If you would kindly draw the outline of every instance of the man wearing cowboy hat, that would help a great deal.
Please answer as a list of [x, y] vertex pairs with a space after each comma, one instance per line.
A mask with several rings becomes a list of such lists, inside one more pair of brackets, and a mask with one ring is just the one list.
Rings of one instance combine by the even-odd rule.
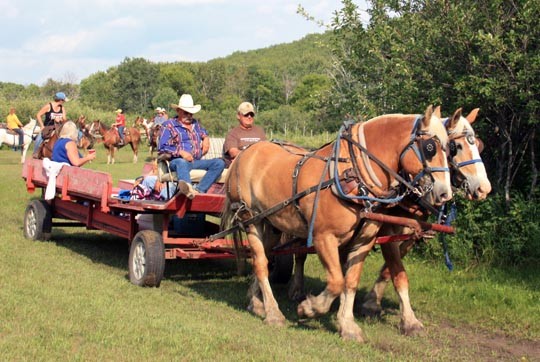
[[[178, 187], [188, 198], [192, 198], [198, 193], [206, 193], [210, 187], [220, 176], [224, 168], [225, 164], [223, 160], [219, 158], [205, 160], [201, 157], [208, 152], [210, 145], [208, 133], [192, 115], [200, 111], [201, 105], [195, 105], [191, 95], [187, 94], [183, 94], [180, 99], [178, 104], [171, 104], [171, 108], [176, 110], [177, 116], [166, 121], [162, 125], [159, 137], [158, 155], [168, 154], [171, 158], [170, 165], [170, 170], [176, 173], [179, 180]], [[208, 171], [197, 186], [193, 188], [189, 172], [193, 169], [199, 169]]]

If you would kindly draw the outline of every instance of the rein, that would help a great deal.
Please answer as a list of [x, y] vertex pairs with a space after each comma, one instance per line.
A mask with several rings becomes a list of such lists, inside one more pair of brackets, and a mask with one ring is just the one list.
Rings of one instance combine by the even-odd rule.
[[[330, 179], [308, 188], [286, 200], [281, 202], [250, 218], [244, 221], [237, 220], [236, 224], [230, 228], [216, 234], [211, 235], [207, 240], [212, 241], [218, 239], [231, 233], [240, 230], [245, 231], [246, 226], [260, 221], [270, 215], [288, 206], [293, 202], [303, 197], [316, 191], [330, 187], [334, 183], [334, 179]], [[242, 202], [231, 203], [231, 210], [235, 211], [235, 215], [243, 211], [248, 211], [245, 203], [242, 200]]]
[[[434, 213], [440, 212], [434, 207], [423, 199], [425, 191], [413, 186], [420, 179], [416, 176], [412, 184], [407, 180], [389, 167], [376, 157], [365, 147], [353, 139], [350, 133], [350, 128], [353, 123], [347, 120], [341, 128], [335, 146], [335, 156], [339, 155], [339, 143], [340, 138], [346, 140], [350, 145], [354, 145], [362, 152], [409, 190], [413, 194], [417, 196], [417, 201], [420, 205]], [[339, 183], [335, 183], [338, 190], [339, 196], [345, 199], [353, 199], [371, 202], [377, 202], [387, 204], [397, 203], [403, 200], [406, 194], [392, 198], [385, 198], [371, 197], [366, 195], [354, 196], [345, 195]], [[422, 116], [418, 116], [415, 121], [415, 125], [411, 134], [411, 141], [407, 147], [401, 153], [402, 156], [411, 145], [418, 141], [420, 133], [419, 126]], [[420, 160], [425, 167], [420, 174], [440, 171], [440, 172], [446, 172], [450, 170], [447, 168], [441, 167], [429, 168], [425, 161], [425, 157], [421, 156]], [[335, 167], [335, 177], [337, 180], [337, 167]]]

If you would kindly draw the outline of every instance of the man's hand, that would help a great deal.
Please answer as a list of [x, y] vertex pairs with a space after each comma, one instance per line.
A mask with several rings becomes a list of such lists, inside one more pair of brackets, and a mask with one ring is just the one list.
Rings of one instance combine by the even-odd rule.
[[181, 152], [180, 150], [180, 156], [184, 159], [189, 162], [192, 162], [193, 160], [193, 155], [190, 153], [182, 150]]
[[205, 137], [202, 141], [202, 155], [204, 155], [209, 151], [210, 145], [210, 141], [209, 137]]

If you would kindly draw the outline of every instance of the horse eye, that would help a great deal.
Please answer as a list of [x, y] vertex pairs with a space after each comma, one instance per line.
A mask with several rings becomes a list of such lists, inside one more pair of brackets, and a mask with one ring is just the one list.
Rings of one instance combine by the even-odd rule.
[[475, 139], [474, 135], [470, 134], [466, 136], [466, 138], [467, 142], [471, 145], [474, 145], [475, 143]]

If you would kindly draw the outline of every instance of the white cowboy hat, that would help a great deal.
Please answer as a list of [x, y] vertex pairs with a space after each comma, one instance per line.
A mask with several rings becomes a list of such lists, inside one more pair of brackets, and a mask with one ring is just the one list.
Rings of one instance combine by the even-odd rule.
[[192, 114], [194, 114], [200, 111], [201, 109], [201, 105], [194, 105], [192, 96], [189, 94], [183, 94], [180, 98], [178, 106], [177, 104], [171, 104], [171, 107], [175, 109], [181, 109]]

